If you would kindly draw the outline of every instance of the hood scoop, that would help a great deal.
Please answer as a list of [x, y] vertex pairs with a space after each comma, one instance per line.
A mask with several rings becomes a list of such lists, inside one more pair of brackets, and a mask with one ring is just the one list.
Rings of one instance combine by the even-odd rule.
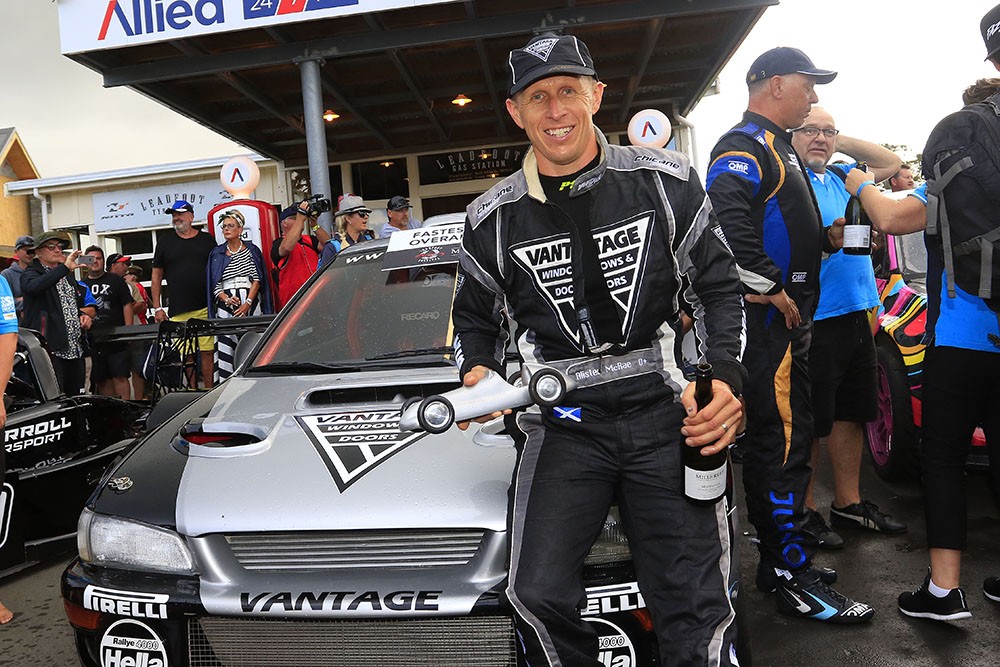
[[318, 388], [309, 392], [297, 407], [302, 409], [367, 405], [386, 403], [402, 403], [407, 399], [415, 396], [419, 397], [441, 393], [457, 387], [458, 381], [449, 382], [349, 388], [331, 387]]
[[240, 457], [259, 453], [267, 450], [270, 446], [266, 431], [261, 427], [251, 424], [236, 422], [215, 421], [206, 423], [203, 418], [189, 420], [173, 439], [171, 445], [176, 451], [189, 457], [216, 458]]

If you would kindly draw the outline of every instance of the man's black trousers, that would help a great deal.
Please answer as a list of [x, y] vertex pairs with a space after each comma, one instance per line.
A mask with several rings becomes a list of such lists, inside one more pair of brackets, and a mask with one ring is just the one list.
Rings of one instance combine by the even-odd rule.
[[757, 532], [762, 560], [771, 566], [796, 572], [810, 566], [816, 539], [802, 530], [804, 523], [804, 494], [811, 476], [810, 460], [813, 436], [813, 428], [808, 357], [811, 341], [811, 320], [792, 330], [787, 329], [784, 317], [775, 308], [758, 304], [747, 304], [748, 342], [743, 359], [749, 378], [744, 387], [749, 436], [743, 440], [743, 478], [749, 517]]
[[586, 599], [581, 577], [584, 559], [602, 529], [610, 505], [617, 500], [631, 548], [639, 586], [654, 623], [663, 665], [730, 665], [730, 653], [736, 642], [735, 614], [729, 600], [730, 573], [737, 571], [738, 563], [732, 563], [724, 500], [712, 506], [695, 506], [684, 499], [680, 433], [684, 409], [669, 397], [650, 401], [636, 400], [650, 383], [663, 387], [661, 378], [654, 374], [573, 392], [571, 406], [580, 407], [579, 420], [555, 418], [552, 409], [518, 414], [519, 456], [511, 490], [510, 528], [511, 558], [507, 594], [513, 606], [520, 637], [531, 667], [599, 667], [597, 633], [577, 612]]

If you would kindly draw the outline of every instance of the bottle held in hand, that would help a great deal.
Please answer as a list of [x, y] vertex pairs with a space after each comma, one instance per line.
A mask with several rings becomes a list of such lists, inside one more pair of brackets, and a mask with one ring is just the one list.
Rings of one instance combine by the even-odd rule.
[[[691, 447], [682, 443], [684, 467], [684, 492], [687, 499], [694, 502], [714, 504], [725, 494], [727, 481], [727, 450], [724, 449], [710, 456], [702, 456], [700, 447]], [[695, 399], [699, 411], [711, 402], [713, 396], [712, 381], [712, 366], [707, 363], [701, 363], [696, 367]]]
[[[871, 221], [864, 209], [859, 197], [853, 194], [849, 200], [845, 212], [846, 221], [844, 229], [843, 252], [848, 255], [871, 255]], [[858, 168], [867, 172], [867, 165], [863, 162], [858, 164]]]

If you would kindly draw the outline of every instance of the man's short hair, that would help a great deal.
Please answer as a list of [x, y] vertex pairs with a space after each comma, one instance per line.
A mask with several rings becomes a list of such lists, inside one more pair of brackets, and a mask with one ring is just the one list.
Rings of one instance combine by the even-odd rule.
[[103, 249], [99, 246], [95, 245], [90, 245], [92, 246], [87, 247], [83, 254], [88, 254], [95, 251], [100, 252], [103, 259], [105, 256]]

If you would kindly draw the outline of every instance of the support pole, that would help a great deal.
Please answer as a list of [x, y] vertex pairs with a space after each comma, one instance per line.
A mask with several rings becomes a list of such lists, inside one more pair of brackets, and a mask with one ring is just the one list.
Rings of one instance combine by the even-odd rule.
[[[324, 112], [320, 71], [322, 60], [304, 60], [299, 62], [303, 102], [303, 118], [306, 131], [306, 140], [311, 189], [310, 195], [322, 193], [328, 199], [332, 193], [329, 176], [329, 167], [325, 129], [325, 123], [322, 117]], [[333, 218], [331, 212], [324, 212], [319, 217], [318, 224], [330, 234], [333, 230]], [[335, 210], [337, 202], [332, 202]]]

